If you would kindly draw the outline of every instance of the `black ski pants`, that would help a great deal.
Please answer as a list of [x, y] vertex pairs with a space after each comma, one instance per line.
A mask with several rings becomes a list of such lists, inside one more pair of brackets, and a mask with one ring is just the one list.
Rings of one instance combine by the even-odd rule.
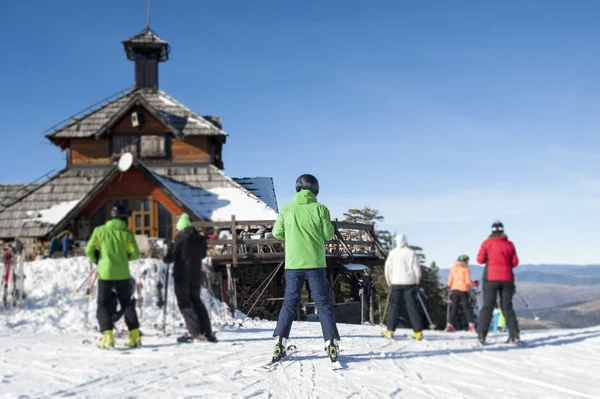
[[511, 337], [515, 338], [519, 338], [519, 330], [518, 323], [512, 301], [516, 290], [514, 282], [490, 281], [484, 281], [483, 286], [483, 307], [480, 312], [478, 331], [479, 335], [487, 336], [496, 301], [498, 294], [500, 297], [500, 305]]
[[184, 319], [189, 334], [195, 338], [199, 337], [203, 334], [208, 337], [212, 335], [210, 319], [206, 308], [202, 302], [200, 297], [201, 289], [201, 282], [179, 282], [175, 281], [175, 294], [180, 311]]
[[417, 293], [417, 285], [392, 285], [390, 295], [389, 311], [387, 323], [387, 330], [394, 332], [399, 323], [399, 317], [401, 313], [403, 303], [405, 304], [410, 322], [412, 327], [415, 332], [421, 332], [423, 329], [423, 324], [418, 310], [416, 301]]
[[466, 314], [466, 318], [468, 323], [474, 323], [473, 313], [470, 302], [470, 297], [468, 292], [461, 291], [457, 290], [452, 290], [450, 294], [451, 304], [448, 323], [453, 324], [454, 321], [459, 308], [459, 304], [462, 304], [462, 307]]
[[121, 308], [124, 312], [126, 325], [130, 331], [139, 328], [139, 322], [131, 296], [130, 279], [125, 280], [98, 280], [97, 315], [99, 325], [101, 333], [102, 332], [114, 329], [113, 317], [115, 312], [114, 294], [112, 292], [113, 287], [117, 294], [117, 298]]

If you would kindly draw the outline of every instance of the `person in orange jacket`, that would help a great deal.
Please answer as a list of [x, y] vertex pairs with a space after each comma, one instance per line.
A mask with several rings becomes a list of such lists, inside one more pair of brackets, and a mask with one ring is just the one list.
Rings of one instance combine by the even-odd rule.
[[473, 314], [469, 300], [469, 288], [479, 286], [478, 281], [472, 281], [470, 271], [468, 267], [469, 259], [468, 255], [461, 255], [451, 270], [449, 276], [447, 285], [450, 292], [451, 305], [446, 330], [448, 332], [454, 332], [453, 322], [456, 316], [460, 302], [466, 314], [469, 332], [474, 332], [475, 327]]

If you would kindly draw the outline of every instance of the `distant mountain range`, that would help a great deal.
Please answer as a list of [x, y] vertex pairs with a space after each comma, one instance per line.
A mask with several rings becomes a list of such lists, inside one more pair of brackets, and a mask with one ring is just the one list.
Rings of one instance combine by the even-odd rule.
[[[513, 303], [519, 317], [523, 322], [522, 328], [550, 328], [554, 327], [571, 328], [581, 328], [600, 324], [600, 265], [588, 265], [582, 266], [566, 264], [527, 264], [521, 265], [514, 269], [518, 295], [514, 299]], [[473, 280], [482, 280], [484, 267], [479, 265], [469, 266]], [[446, 285], [450, 269], [440, 269], [440, 282]], [[532, 309], [541, 320], [534, 322]], [[525, 307], [525, 300], [530, 308]]]
[[[536, 322], [532, 320], [523, 321], [521, 329], [557, 328], [555, 327], [566, 328], [583, 328], [593, 326], [600, 324], [600, 299], [573, 304], [567, 304], [549, 309], [541, 310], [536, 313], [540, 320]], [[523, 318], [530, 317], [526, 311], [518, 311], [518, 315]]]
[[[564, 264], [553, 264], [549, 265], [543, 264], [536, 265], [532, 264], [521, 265], [514, 269], [517, 284], [523, 282], [569, 285], [600, 285], [600, 265], [591, 265], [581, 266]], [[468, 267], [470, 268], [473, 280], [481, 280], [484, 267], [479, 265], [472, 265]], [[444, 285], [447, 281], [450, 269], [440, 269], [440, 280]]]

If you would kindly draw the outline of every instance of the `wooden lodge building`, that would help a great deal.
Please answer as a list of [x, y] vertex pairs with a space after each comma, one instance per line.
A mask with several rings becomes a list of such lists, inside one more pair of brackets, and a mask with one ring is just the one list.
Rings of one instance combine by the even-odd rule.
[[[271, 228], [277, 216], [278, 207], [272, 178], [232, 178], [225, 174], [222, 153], [228, 134], [223, 130], [221, 117], [197, 114], [158, 88], [159, 64], [169, 59], [170, 45], [148, 28], [123, 43], [127, 58], [134, 63], [135, 87], [103, 102], [85, 113], [71, 118], [46, 135], [47, 139], [66, 153], [66, 167], [42, 182], [29, 184], [0, 185], [0, 240], [9, 241], [17, 238], [26, 244], [27, 251], [66, 230], [77, 240], [86, 241], [95, 227], [104, 224], [113, 204], [125, 204], [132, 212], [128, 226], [137, 236], [172, 240], [177, 219], [184, 212], [189, 214], [196, 225], [204, 229], [229, 229], [223, 238], [212, 242], [212, 266], [217, 275], [215, 292], [243, 311], [247, 311], [250, 304], [249, 297], [269, 276], [273, 277], [251, 316], [270, 317], [278, 310], [283, 292], [284, 271], [281, 267], [276, 274], [272, 273], [284, 260], [283, 244], [268, 235], [258, 239], [250, 233], [260, 225]], [[365, 265], [381, 262], [386, 255], [374, 234], [373, 226], [333, 222], [336, 228], [336, 238], [326, 244], [332, 296], [341, 274], [349, 270], [343, 266], [359, 259]], [[120, 170], [117, 162], [124, 153], [134, 154], [134, 163], [125, 171]], [[232, 279], [228, 279], [225, 265], [233, 265]]]

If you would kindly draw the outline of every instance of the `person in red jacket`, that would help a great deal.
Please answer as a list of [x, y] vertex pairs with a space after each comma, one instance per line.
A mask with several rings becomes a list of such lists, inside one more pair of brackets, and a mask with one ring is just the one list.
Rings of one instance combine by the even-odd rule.
[[500, 295], [501, 306], [509, 331], [509, 341], [516, 344], [520, 343], [518, 322], [513, 307], [512, 299], [516, 291], [515, 287], [513, 270], [519, 263], [515, 247], [505, 234], [503, 224], [499, 221], [495, 221], [492, 226], [492, 233], [481, 245], [477, 258], [478, 264], [485, 264], [483, 279], [483, 307], [480, 312], [480, 317], [478, 327], [478, 339], [484, 345], [492, 317], [497, 295]]

